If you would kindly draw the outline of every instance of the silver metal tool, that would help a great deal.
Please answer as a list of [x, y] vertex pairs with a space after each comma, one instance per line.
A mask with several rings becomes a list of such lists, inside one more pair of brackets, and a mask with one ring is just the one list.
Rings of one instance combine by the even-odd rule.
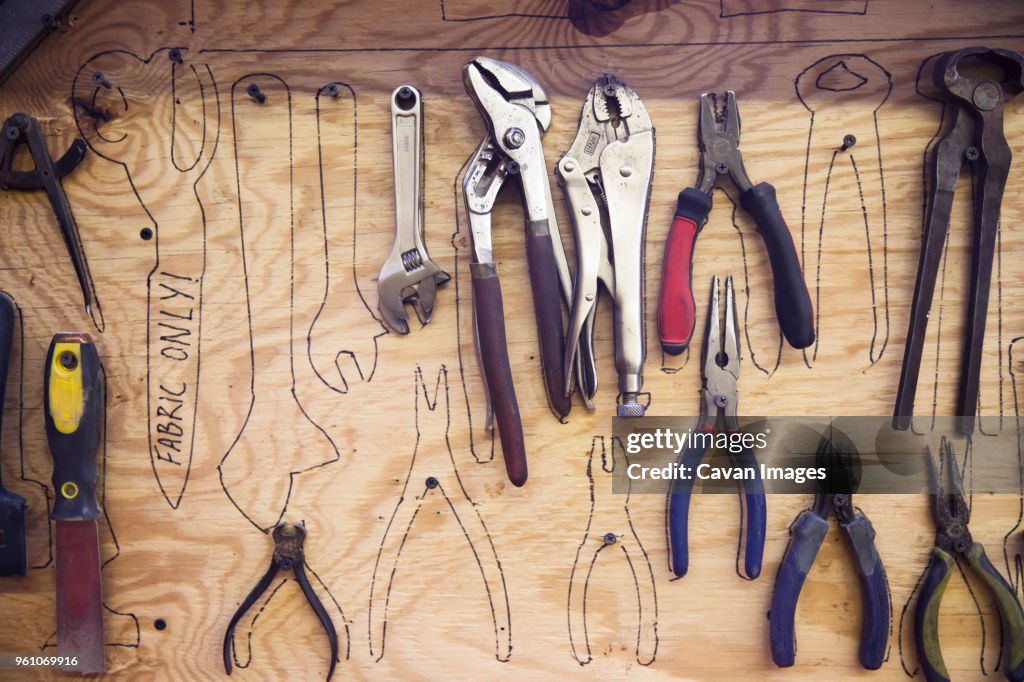
[[591, 410], [598, 385], [592, 343], [599, 281], [614, 301], [615, 364], [619, 377], [620, 401], [617, 408], [618, 416], [642, 417], [646, 407], [637, 400], [642, 387], [642, 372], [645, 355], [645, 334], [643, 260], [646, 219], [654, 163], [655, 137], [651, 119], [635, 91], [614, 76], [606, 75], [598, 79], [588, 94], [582, 110], [577, 137], [557, 167], [574, 226], [577, 265], [573, 285], [573, 296], [564, 357], [564, 391], [570, 395], [573, 389], [573, 371], [577, 374], [583, 401]]
[[423, 183], [423, 127], [421, 94], [414, 86], [402, 85], [393, 92], [391, 101], [394, 181], [396, 216], [395, 238], [391, 251], [378, 276], [378, 308], [385, 322], [397, 333], [409, 334], [406, 304], [412, 305], [421, 324], [427, 324], [431, 319], [437, 288], [450, 280], [450, 276], [430, 259], [422, 237], [424, 232], [422, 189]]
[[562, 303], [571, 300], [571, 280], [554, 213], [549, 181], [541, 140], [551, 121], [551, 110], [545, 91], [535, 78], [518, 66], [479, 56], [464, 67], [463, 82], [489, 130], [468, 163], [462, 186], [471, 228], [472, 256], [470, 267], [473, 282], [474, 334], [488, 398], [488, 412], [497, 424], [510, 480], [519, 486], [526, 481], [526, 463], [521, 424], [508, 358], [502, 297], [493, 251], [491, 214], [497, 197], [507, 178], [519, 182], [526, 221], [527, 256], [545, 385], [551, 409], [560, 418], [568, 414], [572, 402], [562, 389], [564, 344]]

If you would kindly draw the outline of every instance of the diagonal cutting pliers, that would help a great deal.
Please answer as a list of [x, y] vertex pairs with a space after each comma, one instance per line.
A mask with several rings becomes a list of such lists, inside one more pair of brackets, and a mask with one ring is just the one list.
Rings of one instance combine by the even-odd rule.
[[886, 574], [874, 541], [875, 531], [869, 519], [853, 504], [852, 491], [855, 487], [848, 458], [856, 454], [854, 446], [843, 432], [830, 429], [829, 435], [821, 440], [815, 462], [827, 471], [827, 478], [819, 481], [812, 507], [801, 512], [789, 528], [790, 538], [777, 574], [769, 613], [771, 655], [777, 667], [788, 667], [794, 664], [796, 648], [794, 620], [796, 608], [803, 585], [830, 527], [829, 518], [834, 516], [843, 532], [854, 559], [854, 567], [860, 580], [863, 618], [858, 656], [862, 666], [870, 670], [878, 669], [885, 659], [890, 625], [890, 597]]
[[726, 99], [723, 127], [720, 131], [716, 123], [712, 93], [701, 94], [698, 124], [698, 140], [701, 153], [698, 178], [695, 188], [686, 188], [679, 193], [675, 215], [666, 243], [658, 311], [658, 326], [663, 350], [670, 355], [680, 355], [689, 345], [695, 326], [695, 305], [692, 290], [692, 261], [697, 235], [707, 221], [712, 205], [712, 193], [719, 175], [728, 175], [739, 192], [739, 204], [753, 219], [766, 248], [772, 271], [776, 315], [783, 335], [793, 348], [806, 348], [812, 344], [815, 336], [812, 304], [791, 234], [779, 207], [774, 186], [767, 183], [753, 185], [745, 170], [739, 148], [740, 118], [734, 92], [728, 91]]
[[616, 77], [604, 74], [592, 87], [583, 106], [577, 136], [557, 167], [573, 223], [577, 262], [564, 358], [566, 394], [572, 394], [572, 373], [576, 370], [584, 403], [591, 410], [597, 387], [596, 364], [593, 348], [594, 322], [600, 283], [612, 297], [614, 308], [615, 365], [618, 372], [620, 399], [617, 416], [642, 417], [646, 407], [638, 401], [645, 353], [644, 286], [642, 267], [647, 210], [654, 164], [655, 140], [651, 118], [636, 92]]
[[[982, 544], [974, 541], [969, 530], [970, 510], [964, 493], [962, 480], [951, 441], [943, 437], [940, 447], [940, 462], [937, 466], [931, 450], [927, 450], [928, 465], [934, 487], [933, 512], [937, 528], [935, 545], [916, 606], [914, 634], [919, 660], [928, 682], [948, 682], [950, 676], [942, 656], [938, 631], [940, 606], [945, 590], [958, 558], [964, 559], [992, 593], [1001, 620], [1005, 645], [1005, 677], [1014, 682], [1024, 681], [1024, 613], [1013, 589], [989, 560]], [[944, 463], [948, 478], [948, 492], [943, 488], [941, 470]]]
[[526, 222], [528, 263], [546, 390], [551, 408], [560, 419], [568, 414], [572, 403], [564, 390], [563, 352], [565, 344], [562, 305], [571, 300], [571, 280], [553, 209], [549, 180], [541, 140], [551, 121], [551, 109], [545, 92], [536, 79], [518, 66], [479, 56], [463, 68], [464, 85], [487, 125], [488, 132], [470, 160], [463, 181], [463, 192], [471, 226], [472, 256], [470, 264], [473, 292], [475, 338], [489, 401], [488, 415], [493, 411], [510, 480], [520, 487], [527, 479], [526, 459], [520, 418], [508, 356], [502, 295], [493, 253], [490, 217], [498, 194], [508, 177], [517, 180], [521, 188]]
[[[695, 472], [708, 450], [708, 438], [698, 436], [720, 432], [731, 434], [740, 431], [737, 413], [738, 397], [737, 381], [740, 369], [740, 356], [732, 278], [726, 279], [726, 301], [724, 321], [724, 344], [719, 301], [719, 280], [717, 276], [712, 279], [711, 301], [702, 356], [702, 371], [703, 387], [701, 393], [700, 421], [690, 445], [680, 459], [683, 472]], [[763, 482], [759, 475], [742, 481], [741, 505], [745, 514], [741, 529], [741, 544], [744, 548], [743, 576], [751, 580], [760, 576], [766, 529], [766, 507]], [[685, 575], [688, 569], [688, 515], [694, 480], [692, 476], [675, 478], [670, 489], [668, 508], [669, 538], [672, 570], [677, 577]], [[753, 452], [748, 446], [736, 452], [730, 451], [729, 456], [734, 466], [759, 470]]]

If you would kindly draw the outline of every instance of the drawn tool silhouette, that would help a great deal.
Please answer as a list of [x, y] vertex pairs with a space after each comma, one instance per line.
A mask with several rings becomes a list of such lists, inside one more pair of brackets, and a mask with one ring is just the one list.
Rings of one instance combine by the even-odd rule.
[[[482, 578], [493, 620], [495, 656], [498, 661], [507, 662], [511, 655], [511, 622], [505, 577], [490, 534], [474, 503], [463, 487], [449, 439], [451, 411], [447, 368], [442, 364], [431, 391], [419, 366], [415, 372], [415, 406], [417, 437], [408, 474], [396, 506], [384, 533], [374, 567], [369, 604], [369, 652], [378, 662], [384, 656], [391, 592], [400, 567], [402, 550], [410, 540], [415, 541], [415, 521], [424, 507], [447, 507], [469, 546]], [[436, 570], [443, 571], [445, 567], [437, 565]], [[410, 566], [403, 566], [402, 572], [409, 570]]]
[[[295, 310], [294, 271], [295, 232], [292, 141], [292, 95], [287, 83], [272, 74], [251, 74], [236, 81], [231, 87], [231, 109], [247, 320], [251, 377], [249, 407], [243, 425], [219, 464], [220, 480], [229, 499], [250, 522], [265, 532], [283, 518], [296, 476], [340, 459], [337, 448], [325, 431], [303, 410], [295, 393]], [[281, 183], [287, 183], [287, 202], [283, 207], [274, 201], [269, 182], [279, 192]], [[252, 94], [258, 91], [266, 97], [262, 103]]]
[[[604, 436], [595, 436], [592, 441], [587, 470], [590, 487], [590, 514], [583, 538], [577, 550], [570, 577], [568, 596], [568, 616], [569, 638], [573, 657], [582, 667], [593, 660], [591, 644], [587, 628], [588, 590], [595, 569], [618, 557], [625, 559], [633, 578], [633, 586], [623, 588], [628, 592], [635, 590], [637, 600], [635, 654], [638, 663], [645, 666], [654, 663], [658, 647], [658, 606], [653, 572], [649, 558], [635, 531], [629, 509], [629, 491], [624, 495], [612, 493], [611, 476], [618, 466], [623, 472], [629, 465], [628, 455], [616, 437], [607, 448]], [[633, 614], [622, 614], [623, 619], [632, 618]], [[598, 605], [590, 603], [591, 612]]]
[[126, 51], [100, 52], [78, 70], [72, 87], [76, 124], [92, 150], [106, 159], [123, 166], [129, 182], [152, 226], [143, 228], [138, 235], [143, 248], [153, 248], [154, 264], [147, 278], [147, 416], [149, 449], [153, 470], [165, 499], [173, 509], [179, 506], [189, 477], [195, 439], [197, 403], [200, 390], [200, 340], [203, 277], [206, 269], [206, 213], [196, 188], [217, 150], [220, 127], [220, 104], [216, 82], [208, 65], [195, 62], [186, 50], [163, 48], [144, 58]]
[[[892, 92], [892, 75], [876, 62], [861, 54], [836, 54], [818, 60], [799, 73], [794, 82], [796, 96], [810, 113], [805, 166], [801, 222], [801, 259], [814, 303], [816, 338], [813, 346], [803, 351], [806, 365], [812, 368], [824, 341], [827, 347], [830, 336], [847, 356], [852, 342], [864, 347], [868, 366], [880, 361], [889, 339], [887, 210], [882, 149], [878, 127], [878, 113]], [[830, 269], [858, 272], [857, 280], [870, 282], [863, 297], [849, 291], [844, 308], [851, 315], [869, 315], [870, 324], [847, 325], [841, 330], [822, 330], [822, 290]], [[842, 260], [842, 255], [852, 251], [866, 258], [858, 264]], [[852, 330], [867, 330], [862, 338], [849, 336]]]

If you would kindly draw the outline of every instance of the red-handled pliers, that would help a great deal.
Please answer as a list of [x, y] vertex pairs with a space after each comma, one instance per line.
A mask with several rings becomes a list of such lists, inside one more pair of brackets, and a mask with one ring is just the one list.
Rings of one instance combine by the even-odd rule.
[[724, 112], [724, 126], [720, 132], [716, 124], [712, 93], [701, 94], [698, 139], [701, 151], [700, 169], [696, 186], [680, 191], [675, 216], [667, 239], [658, 312], [658, 324], [662, 348], [670, 355], [680, 355], [689, 345], [695, 326], [695, 304], [691, 287], [693, 251], [697, 235], [707, 220], [712, 204], [712, 193], [718, 176], [728, 174], [739, 192], [740, 205], [754, 220], [767, 250], [773, 275], [776, 316], [787, 342], [796, 349], [812, 345], [815, 336], [812, 305], [792, 237], [779, 208], [774, 187], [768, 183], [752, 184], [746, 173], [739, 150], [740, 120], [734, 92], [728, 90]]

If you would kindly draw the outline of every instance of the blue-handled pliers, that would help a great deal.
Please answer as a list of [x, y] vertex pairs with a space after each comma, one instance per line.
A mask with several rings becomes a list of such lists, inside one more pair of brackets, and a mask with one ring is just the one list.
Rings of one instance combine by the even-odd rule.
[[790, 527], [790, 539], [777, 574], [769, 615], [771, 655], [778, 667], [792, 667], [795, 657], [794, 616], [801, 589], [830, 526], [829, 519], [834, 515], [842, 530], [855, 560], [855, 569], [860, 579], [863, 615], [860, 645], [858, 655], [863, 667], [870, 670], [878, 669], [885, 659], [890, 625], [891, 604], [886, 574], [874, 542], [875, 532], [868, 518], [853, 505], [852, 490], [856, 487], [849, 458], [857, 456], [854, 446], [841, 431], [829, 429], [819, 444], [816, 461], [827, 469], [827, 477], [819, 482], [813, 506], [801, 512]]
[[[737, 412], [738, 395], [737, 384], [740, 366], [740, 356], [732, 278], [726, 279], [726, 305], [724, 324], [720, 316], [719, 295], [719, 279], [716, 275], [712, 280], [711, 300], [702, 355], [702, 397], [698, 430], [704, 434], [712, 434], [717, 431], [731, 434], [739, 431]], [[763, 484], [752, 449], [745, 447], [738, 453], [729, 452], [733, 466], [752, 469], [757, 475], [751, 479], [742, 479], [741, 505], [745, 511], [745, 519], [741, 519], [740, 544], [745, 558], [740, 575], [752, 580], [760, 576], [766, 527], [766, 510]], [[677, 478], [670, 489], [668, 505], [668, 528], [672, 570], [678, 578], [686, 574], [688, 567], [688, 517], [695, 472], [707, 452], [709, 438], [694, 438], [679, 462], [690, 476]]]

